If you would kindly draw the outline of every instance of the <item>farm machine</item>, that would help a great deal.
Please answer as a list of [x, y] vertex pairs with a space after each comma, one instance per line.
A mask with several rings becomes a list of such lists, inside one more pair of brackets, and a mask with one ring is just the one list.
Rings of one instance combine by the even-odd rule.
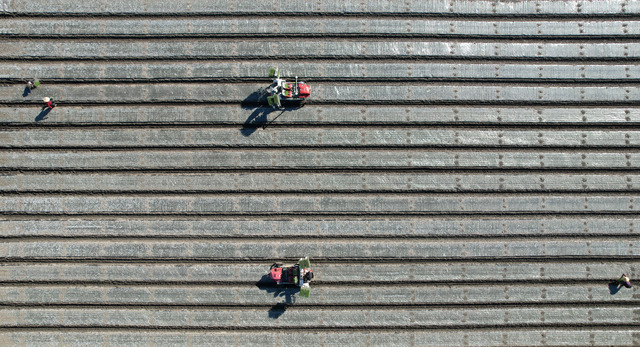
[[291, 103], [302, 104], [310, 95], [310, 86], [302, 81], [298, 81], [297, 75], [295, 78], [295, 83], [288, 82], [280, 77], [278, 68], [271, 68], [269, 72], [269, 77], [273, 78], [273, 82], [267, 89], [268, 94], [267, 99], [268, 104], [274, 108], [281, 108], [283, 103]]
[[270, 269], [270, 276], [271, 280], [275, 281], [278, 286], [299, 287], [300, 289], [300, 297], [310, 297], [310, 288], [309, 283], [315, 277], [310, 267], [310, 262], [308, 257], [300, 258], [297, 264], [284, 268], [282, 264], [273, 264]]

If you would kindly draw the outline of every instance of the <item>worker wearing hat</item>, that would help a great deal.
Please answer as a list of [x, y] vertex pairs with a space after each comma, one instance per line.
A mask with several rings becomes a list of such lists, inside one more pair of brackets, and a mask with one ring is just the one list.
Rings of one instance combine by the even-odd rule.
[[631, 288], [632, 286], [629, 278], [626, 274], [622, 274], [622, 275], [617, 281], [618, 284], [622, 284], [623, 285], [627, 288]]
[[47, 105], [43, 106], [43, 110], [45, 108], [53, 109], [56, 105], [51, 98], [47, 97], [45, 97], [44, 96], [43, 101]]

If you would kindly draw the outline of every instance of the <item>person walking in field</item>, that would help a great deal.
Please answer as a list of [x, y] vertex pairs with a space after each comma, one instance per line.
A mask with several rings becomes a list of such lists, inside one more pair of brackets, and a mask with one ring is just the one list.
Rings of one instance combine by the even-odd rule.
[[29, 91], [30, 92], [34, 89], [35, 89], [39, 86], [40, 82], [39, 80], [35, 79], [27, 81], [27, 88]]
[[28, 80], [22, 96], [25, 97], [32, 93], [33, 89], [35, 89], [40, 85], [40, 81], [37, 79], [30, 79], [32, 80]]
[[52, 109], [57, 106], [56, 105], [51, 98], [47, 97], [44, 97], [43, 100], [45, 102], [45, 106], [43, 106], [43, 111], [45, 108]]
[[622, 274], [622, 275], [616, 282], [626, 287], [627, 288], [632, 288], [629, 277], [625, 274]]

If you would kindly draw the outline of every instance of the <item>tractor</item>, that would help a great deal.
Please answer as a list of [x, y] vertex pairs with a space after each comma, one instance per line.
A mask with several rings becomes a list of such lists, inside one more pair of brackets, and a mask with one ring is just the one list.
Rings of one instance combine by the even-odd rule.
[[279, 286], [292, 286], [300, 288], [300, 296], [306, 298], [310, 297], [310, 289], [309, 282], [315, 277], [310, 267], [310, 262], [308, 257], [304, 258], [300, 258], [297, 264], [287, 267], [283, 267], [282, 264], [273, 264], [270, 269], [270, 279], [274, 281]]
[[267, 99], [268, 104], [274, 108], [278, 109], [281, 108], [283, 103], [294, 103], [300, 105], [310, 96], [310, 86], [305, 83], [306, 82], [298, 81], [297, 75], [295, 78], [295, 83], [290, 83], [280, 77], [278, 68], [271, 68], [269, 72], [269, 77], [273, 78], [273, 82], [267, 89], [268, 94]]

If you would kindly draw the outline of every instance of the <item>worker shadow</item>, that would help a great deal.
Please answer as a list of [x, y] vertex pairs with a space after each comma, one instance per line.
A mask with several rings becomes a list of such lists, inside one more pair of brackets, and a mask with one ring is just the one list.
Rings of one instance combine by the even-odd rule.
[[[255, 108], [251, 114], [247, 119], [240, 130], [243, 136], [248, 137], [260, 128], [264, 130], [273, 123], [283, 114], [286, 112], [294, 111], [299, 109], [303, 106], [301, 105], [297, 106], [290, 106], [279, 109], [275, 109], [272, 107], [261, 107]], [[273, 112], [275, 115], [270, 116]]]
[[29, 96], [32, 92], [32, 90], [27, 86], [25, 86], [22, 96], [25, 97]]
[[243, 136], [247, 137], [251, 135], [261, 127], [265, 128], [269, 122], [268, 115], [275, 111], [275, 109], [271, 107], [256, 107], [246, 120], [240, 130]]
[[265, 275], [255, 284], [259, 289], [273, 295], [274, 298], [284, 300], [281, 302], [277, 303], [268, 310], [269, 318], [276, 319], [283, 315], [289, 306], [295, 304], [295, 299], [300, 290], [298, 287], [284, 287], [278, 286], [270, 279], [269, 275]]
[[610, 282], [608, 286], [609, 286], [609, 290], [611, 295], [614, 295], [618, 293], [623, 286], [622, 284], [616, 281], [612, 281], [614, 282]]
[[35, 122], [39, 122], [48, 118], [47, 116], [50, 112], [53, 109], [49, 108], [43, 108], [40, 113], [36, 116], [34, 120]]
[[273, 306], [272, 306], [268, 312], [269, 318], [276, 319], [277, 319], [284, 314], [289, 304], [285, 303], [278, 303]]
[[[241, 103], [241, 108], [245, 110], [251, 111], [251, 113], [245, 121], [240, 131], [242, 135], [246, 137], [250, 136], [260, 128], [265, 129], [280, 117], [283, 113], [296, 110], [301, 108], [304, 104], [283, 104], [283, 108], [276, 109], [268, 105], [267, 100], [267, 92], [266, 88], [260, 88], [245, 98]], [[275, 116], [271, 113], [277, 113]]]
[[265, 88], [261, 88], [248, 95], [241, 103], [241, 108], [244, 110], [252, 111], [240, 130], [243, 136], [247, 137], [254, 133], [257, 129], [267, 123], [267, 117], [269, 113], [273, 112], [274, 109], [270, 107], [263, 107], [266, 103], [267, 92]]

